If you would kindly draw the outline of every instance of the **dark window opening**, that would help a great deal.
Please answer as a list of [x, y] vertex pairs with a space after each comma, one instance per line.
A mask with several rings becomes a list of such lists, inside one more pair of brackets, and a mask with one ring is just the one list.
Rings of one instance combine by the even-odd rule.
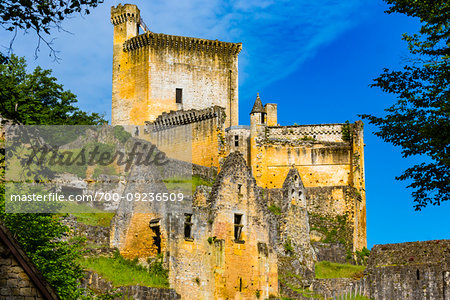
[[261, 113], [261, 123], [264, 124], [265, 122], [265, 114], [263, 113]]
[[242, 184], [238, 184], [238, 193], [241, 194], [242, 194]]
[[235, 147], [238, 147], [239, 145], [239, 136], [237, 135], [234, 136], [234, 141]]
[[418, 269], [416, 272], [417, 280], [420, 280], [420, 273]]
[[241, 241], [242, 235], [242, 227], [243, 229], [242, 221], [242, 214], [234, 214], [234, 235], [235, 241]]
[[156, 247], [157, 249], [157, 253], [160, 254], [161, 252], [161, 237], [160, 226], [158, 225], [154, 226], [151, 226], [151, 230], [152, 230], [154, 234], [153, 239], [153, 243]]
[[192, 239], [192, 224], [193, 226], [192, 219], [192, 214], [185, 214], [184, 232], [184, 235], [185, 239]]
[[239, 278], [239, 292], [242, 292], [242, 278]]
[[180, 88], [176, 88], [176, 103], [178, 103], [182, 104], [182, 89]]

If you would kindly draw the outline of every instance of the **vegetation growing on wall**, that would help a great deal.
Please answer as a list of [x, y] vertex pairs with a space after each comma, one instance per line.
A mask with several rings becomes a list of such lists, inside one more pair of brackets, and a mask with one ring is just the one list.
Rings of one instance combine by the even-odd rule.
[[344, 245], [346, 249], [351, 251], [353, 247], [352, 242], [352, 230], [351, 226], [348, 221], [348, 216], [346, 215], [329, 216], [312, 213], [310, 213], [310, 217], [311, 231], [316, 231], [324, 235], [320, 242], [327, 243], [340, 243]]
[[342, 127], [342, 140], [346, 141], [350, 141], [351, 139], [351, 132], [350, 121], [349, 123], [348, 119]]
[[274, 204], [272, 204], [268, 206], [268, 209], [275, 215], [281, 215], [281, 208], [278, 206]]

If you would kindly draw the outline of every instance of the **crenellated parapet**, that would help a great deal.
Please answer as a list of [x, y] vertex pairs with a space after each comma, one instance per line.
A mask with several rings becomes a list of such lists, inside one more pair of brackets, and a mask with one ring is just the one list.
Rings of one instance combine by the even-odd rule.
[[120, 4], [116, 7], [111, 7], [111, 22], [114, 26], [119, 25], [128, 21], [139, 23], [140, 21], [140, 13], [138, 8], [134, 5], [127, 4], [123, 5]]
[[205, 52], [212, 53], [232, 54], [235, 55], [239, 54], [242, 48], [242, 43], [236, 43], [224, 42], [216, 40], [211, 40], [196, 38], [170, 35], [159, 33], [148, 32], [132, 38], [128, 40], [124, 43], [123, 48], [126, 52], [135, 50], [148, 45], [154, 48], [168, 48], [180, 50]]
[[268, 126], [266, 129], [266, 139], [271, 140], [303, 141], [333, 142], [344, 142], [343, 137], [343, 127], [347, 124], [320, 124], [318, 125], [305, 125], [283, 126]]
[[193, 123], [201, 122], [209, 119], [218, 118], [220, 124], [224, 122], [225, 116], [224, 108], [217, 106], [212, 107], [200, 110], [193, 109], [185, 111], [172, 111], [168, 113], [164, 113], [157, 118], [154, 122], [146, 122], [146, 131], [160, 131], [169, 129], [174, 127], [181, 126]]

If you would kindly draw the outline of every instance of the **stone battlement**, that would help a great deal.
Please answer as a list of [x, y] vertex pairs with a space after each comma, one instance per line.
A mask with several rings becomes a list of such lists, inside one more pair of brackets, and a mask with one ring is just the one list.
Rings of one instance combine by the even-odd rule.
[[317, 125], [305, 125], [283, 126], [268, 126], [267, 129], [267, 135], [266, 135], [268, 139], [273, 139], [292, 140], [290, 141], [298, 140], [303, 138], [307, 139], [310, 138], [322, 142], [345, 142], [342, 138], [342, 132], [344, 124], [321, 124]]
[[222, 54], [229, 54], [238, 55], [242, 48], [242, 43], [238, 43], [224, 42], [216, 40], [210, 40], [198, 38], [179, 36], [164, 34], [160, 33], [146, 32], [130, 39], [125, 42], [122, 49], [126, 52], [135, 50], [149, 45], [155, 48], [169, 48], [181, 50], [182, 49], [190, 51], [197, 51]]
[[449, 264], [450, 262], [450, 240], [432, 240], [434, 241], [410, 242], [395, 244], [376, 245], [372, 248], [372, 252], [368, 263], [371, 268], [386, 266], [404, 266], [408, 265], [437, 264], [443, 264], [447, 258]]
[[120, 4], [116, 7], [111, 7], [111, 22], [114, 26], [130, 21], [138, 23], [141, 22], [139, 9], [134, 5], [127, 4], [123, 5]]
[[172, 111], [168, 113], [164, 113], [157, 118], [154, 122], [146, 122], [146, 131], [159, 131], [169, 129], [178, 126], [199, 122], [210, 119], [224, 117], [224, 109], [218, 106], [214, 106], [212, 107], [200, 110], [193, 109], [185, 111]]

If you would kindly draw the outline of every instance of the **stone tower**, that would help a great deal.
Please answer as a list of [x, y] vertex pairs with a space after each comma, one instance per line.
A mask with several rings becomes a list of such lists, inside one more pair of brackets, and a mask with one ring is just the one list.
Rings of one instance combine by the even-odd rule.
[[[226, 116], [225, 126], [238, 125], [238, 55], [241, 49], [241, 43], [231, 43], [211, 40], [154, 33], [143, 27], [139, 9], [135, 5], [126, 4], [111, 8], [111, 21], [114, 27], [113, 77], [112, 96], [112, 125], [143, 125], [145, 121], [153, 121], [164, 112], [194, 109], [200, 110], [216, 105], [224, 108]], [[139, 27], [143, 28], [145, 32], [139, 34]]]

